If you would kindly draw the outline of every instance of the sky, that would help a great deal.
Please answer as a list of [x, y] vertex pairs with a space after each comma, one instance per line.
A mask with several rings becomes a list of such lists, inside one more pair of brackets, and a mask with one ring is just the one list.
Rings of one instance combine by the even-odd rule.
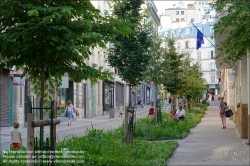
[[[154, 2], [158, 10], [158, 14], [161, 15], [161, 14], [165, 14], [165, 10], [166, 8], [170, 8], [173, 7], [174, 4], [180, 2], [180, 1], [175, 0], [177, 1], [162, 0], [154, 0]], [[184, 3], [188, 2], [186, 3], [195, 2], [193, 1], [183, 1]]]

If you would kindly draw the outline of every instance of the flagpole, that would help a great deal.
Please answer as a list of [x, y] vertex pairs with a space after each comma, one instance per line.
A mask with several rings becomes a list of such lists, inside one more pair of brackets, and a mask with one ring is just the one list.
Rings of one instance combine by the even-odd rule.
[[214, 48], [215, 46], [203, 33], [190, 21], [191, 24], [201, 33], [202, 33], [203, 37], [205, 37], [213, 46]]

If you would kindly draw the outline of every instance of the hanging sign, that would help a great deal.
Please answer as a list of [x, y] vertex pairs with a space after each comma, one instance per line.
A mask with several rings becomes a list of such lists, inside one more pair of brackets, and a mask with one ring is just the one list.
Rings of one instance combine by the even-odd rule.
[[62, 79], [62, 86], [61, 84], [60, 88], [69, 88], [69, 80], [68, 76], [63, 76]]
[[25, 77], [21, 78], [21, 74], [14, 74], [13, 81], [13, 85], [16, 86], [25, 86]]

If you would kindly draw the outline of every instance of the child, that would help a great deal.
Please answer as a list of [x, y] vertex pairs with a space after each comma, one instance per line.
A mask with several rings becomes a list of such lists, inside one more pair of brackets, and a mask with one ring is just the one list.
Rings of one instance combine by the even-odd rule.
[[175, 119], [176, 115], [175, 116], [176, 112], [173, 110], [172, 110], [170, 115], [170, 119]]
[[118, 119], [119, 117], [122, 118], [123, 106], [123, 104], [121, 103], [118, 110], [119, 114]]
[[150, 110], [149, 108], [148, 116], [154, 116], [154, 106], [152, 104]]
[[17, 128], [19, 128], [19, 124], [18, 122], [14, 122], [13, 126], [14, 128], [11, 132], [11, 138], [12, 146], [14, 150], [20, 150], [22, 143], [21, 131]]

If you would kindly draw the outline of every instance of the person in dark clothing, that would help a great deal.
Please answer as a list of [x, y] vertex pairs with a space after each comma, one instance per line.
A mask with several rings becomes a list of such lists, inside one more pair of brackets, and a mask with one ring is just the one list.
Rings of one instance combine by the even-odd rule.
[[138, 103], [138, 105], [142, 106], [140, 107], [143, 108], [144, 108], [142, 102], [142, 101], [141, 99]]

